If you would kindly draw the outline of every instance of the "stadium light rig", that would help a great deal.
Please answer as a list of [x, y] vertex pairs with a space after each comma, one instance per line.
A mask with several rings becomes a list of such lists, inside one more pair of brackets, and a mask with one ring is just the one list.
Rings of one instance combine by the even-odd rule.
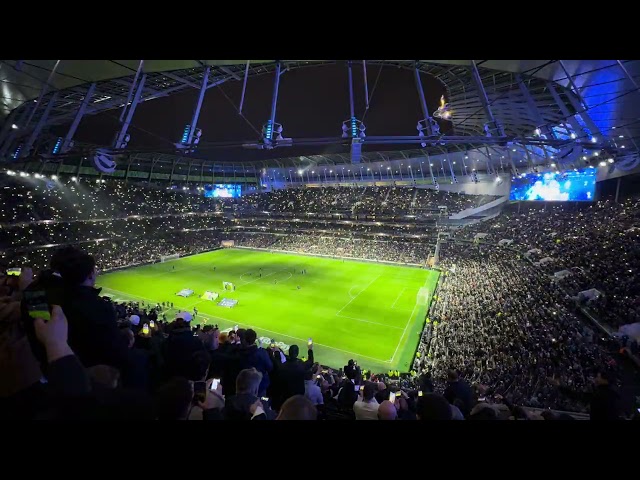
[[22, 142], [16, 149], [12, 155], [12, 158], [15, 159], [19, 158], [23, 146]]
[[191, 130], [191, 125], [187, 124], [184, 128], [180, 142], [175, 144], [176, 148], [183, 153], [192, 153], [196, 150], [192, 148], [199, 144], [200, 139], [202, 135], [202, 131], [200, 128], [196, 128], [193, 133], [190, 143], [189, 138]]
[[58, 137], [52, 151], [52, 154], [56, 154], [60, 153], [60, 152], [62, 145], [63, 140], [62, 137]]

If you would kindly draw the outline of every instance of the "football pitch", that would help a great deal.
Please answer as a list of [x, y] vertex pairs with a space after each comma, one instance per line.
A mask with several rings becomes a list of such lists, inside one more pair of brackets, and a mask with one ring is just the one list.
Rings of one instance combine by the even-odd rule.
[[[316, 361], [339, 369], [352, 357], [364, 368], [378, 372], [397, 369], [403, 372], [409, 371], [428, 309], [439, 275], [437, 271], [393, 265], [243, 249], [224, 249], [155, 264], [131, 268], [101, 275], [97, 282], [103, 293], [121, 301], [174, 302], [174, 309], [166, 309], [167, 320], [173, 319], [178, 310], [199, 311], [194, 323], [218, 324], [223, 330], [237, 325], [241, 328], [253, 328], [259, 335], [288, 345], [297, 344], [305, 357], [308, 337], [313, 339]], [[428, 303], [417, 302], [418, 292], [423, 286], [429, 291]], [[201, 295], [206, 291], [218, 292], [220, 296], [217, 301], [202, 300]], [[224, 298], [238, 300], [233, 309], [216, 305]], [[186, 299], [175, 294], [184, 288], [196, 292]], [[225, 291], [222, 287], [223, 282], [233, 282], [236, 287], [235, 291]]]

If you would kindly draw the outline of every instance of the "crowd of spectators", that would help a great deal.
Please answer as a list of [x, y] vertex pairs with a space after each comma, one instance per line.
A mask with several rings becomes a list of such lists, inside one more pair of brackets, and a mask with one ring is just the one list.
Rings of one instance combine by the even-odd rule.
[[500, 247], [450, 243], [441, 245], [441, 266], [446, 269], [432, 304], [414, 368], [419, 373], [429, 372], [434, 384], [444, 389], [450, 365], [458, 365], [468, 380], [489, 387], [493, 395], [498, 394], [514, 404], [571, 411], [586, 410], [592, 380], [604, 366], [615, 379], [617, 351], [577, 315], [575, 301], [555, 287], [551, 279], [532, 265], [509, 250]]
[[247, 196], [238, 201], [238, 205], [242, 209], [280, 213], [290, 212], [299, 213], [336, 213], [347, 212], [353, 214], [388, 215], [394, 216], [403, 215], [427, 215], [440, 212], [438, 207], [446, 207], [449, 213], [454, 213], [477, 206], [495, 197], [476, 195], [467, 195], [424, 188], [392, 186], [326, 186], [318, 187], [277, 189], [269, 192]]
[[[260, 345], [255, 330], [238, 328], [221, 331], [214, 324], [192, 325], [194, 314], [173, 309], [170, 301], [155, 304], [113, 302], [94, 287], [97, 276], [94, 258], [72, 246], [55, 251], [50, 263], [50, 270], [34, 273], [30, 268], [23, 268], [19, 277], [2, 277], [0, 296], [0, 317], [3, 327], [0, 348], [0, 416], [4, 419], [133, 419], [230, 421], [287, 420], [497, 420], [501, 418], [500, 403], [506, 406], [509, 418], [553, 420], [567, 418], [550, 412], [541, 416], [521, 408], [513, 402], [506, 387], [502, 395], [481, 384], [470, 384], [468, 369], [448, 370], [443, 392], [438, 393], [431, 375], [422, 375], [413, 383], [401, 382], [362, 370], [354, 360], [335, 372], [315, 361], [312, 343], [302, 359], [298, 345], [291, 345], [286, 352], [273, 345]], [[614, 419], [617, 411], [611, 408], [613, 392], [608, 374], [597, 371], [597, 387], [591, 393], [591, 416], [595, 419]], [[46, 321], [32, 308], [39, 291], [54, 302]], [[459, 349], [457, 359], [462, 360], [465, 353]]]
[[235, 243], [242, 246], [258, 248], [269, 248], [275, 250], [280, 250], [338, 257], [346, 257], [378, 261], [386, 261], [410, 264], [424, 265], [432, 253], [433, 245], [418, 241], [373, 240], [358, 238], [343, 238], [335, 236], [307, 235], [292, 234], [288, 235], [271, 235], [272, 239], [270, 242], [266, 233], [256, 237], [252, 234], [238, 235]]
[[[122, 398], [140, 407], [133, 416], [160, 418], [249, 419], [297, 418], [420, 419], [492, 418], [497, 403], [502, 403], [514, 417], [525, 416], [515, 405], [574, 411], [596, 410], [599, 418], [616, 416], [617, 352], [578, 317], [572, 295], [594, 286], [605, 294], [590, 307], [613, 325], [640, 319], [640, 293], [635, 278], [640, 259], [637, 249], [639, 201], [616, 204], [605, 201], [579, 207], [571, 204], [506, 212], [492, 220], [458, 230], [454, 238], [472, 240], [476, 233], [489, 233], [481, 245], [442, 243], [440, 253], [442, 276], [418, 350], [412, 380], [395, 381], [350, 367], [336, 372], [314, 363], [311, 350], [303, 361], [296, 350], [285, 352], [255, 344], [255, 331], [219, 332], [214, 326], [192, 327], [190, 312], [177, 313], [162, 305], [117, 304], [93, 294], [90, 271], [77, 283], [78, 273], [68, 273], [64, 285], [105, 314], [88, 322], [97, 324], [95, 333], [77, 329], [84, 319], [94, 316], [66, 296], [49, 323], [36, 322], [32, 339], [25, 338], [20, 303], [29, 275], [26, 269], [18, 284], [4, 276], [3, 346], [5, 358], [16, 359], [15, 348], [25, 360], [21, 367], [5, 361], [5, 373], [12, 367], [25, 376], [2, 390], [3, 406], [33, 416], [122, 415]], [[420, 215], [441, 205], [453, 212], [490, 200], [408, 187], [330, 187], [281, 190], [223, 202], [173, 189], [111, 183], [50, 185], [17, 178], [5, 180], [0, 245], [3, 262], [37, 269], [56, 268], [57, 245], [73, 244], [88, 252], [83, 261], [104, 270], [157, 261], [163, 255], [200, 253], [220, 245], [220, 240], [231, 239], [239, 246], [424, 265], [435, 250], [434, 232], [406, 223], [301, 219], [295, 222], [254, 217], [256, 211], [300, 214], [348, 211], [379, 215]], [[548, 266], [533, 266], [523, 255], [532, 248], [541, 250], [530, 259], [554, 258]], [[551, 273], [564, 268], [573, 273], [558, 289]], [[515, 241], [508, 249], [494, 246], [503, 238]], [[214, 378], [220, 379], [220, 388], [210, 388]], [[37, 341], [47, 356], [37, 356]], [[233, 219], [224, 212], [235, 205]], [[463, 393], [451, 393], [464, 383]]]
[[541, 268], [549, 275], [567, 269], [572, 273], [560, 284], [574, 296], [582, 291], [594, 288], [604, 294], [590, 305], [600, 318], [614, 327], [640, 321], [640, 283], [637, 278], [640, 267], [640, 250], [636, 247], [640, 241], [640, 198], [630, 198], [617, 203], [607, 200], [587, 204], [573, 203], [546, 204], [542, 206], [511, 206], [508, 211], [491, 220], [465, 228], [457, 232], [456, 238], [472, 239], [476, 233], [488, 233], [483, 241], [495, 243], [503, 239], [513, 239], [513, 247], [525, 252], [534, 249], [540, 250], [531, 255], [532, 262], [548, 257], [553, 260]]

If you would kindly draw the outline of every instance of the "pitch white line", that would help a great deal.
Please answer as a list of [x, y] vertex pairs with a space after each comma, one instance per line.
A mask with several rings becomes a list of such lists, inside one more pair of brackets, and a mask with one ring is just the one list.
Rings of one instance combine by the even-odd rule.
[[414, 313], [417, 306], [417, 303], [416, 303], [407, 322], [405, 326], [401, 337], [399, 340], [393, 355], [389, 363], [392, 363], [397, 353], [397, 351], [406, 333], [406, 330], [411, 322]]
[[[262, 327], [246, 324], [235, 320], [231, 320], [226, 318], [213, 315], [202, 314], [198, 313], [198, 316], [200, 316], [211, 319], [218, 319], [223, 320], [232, 324], [235, 324], [251, 328], [257, 330], [275, 334], [279, 336], [301, 341], [301, 342], [306, 344], [307, 340], [298, 337], [294, 337], [280, 332], [272, 331]], [[390, 361], [386, 361], [365, 355], [361, 354], [314, 342], [314, 344], [333, 350], [342, 352], [357, 357], [370, 359], [382, 363], [391, 363]], [[142, 299], [157, 303], [157, 300], [152, 299], [124, 292], [108, 287], [103, 287], [103, 289], [118, 293], [134, 299]]]
[[397, 302], [404, 291], [405, 289], [406, 291], [406, 287], [404, 287], [400, 292], [391, 307], [392, 310], [394, 308]]
[[[393, 355], [389, 363], [392, 363], [397, 353], [397, 351], [400, 345], [401, 344], [406, 332], [406, 330], [411, 322], [413, 315], [418, 304], [417, 305], [417, 301], [414, 305], [414, 306], [408, 321], [404, 328], [403, 333], [397, 345]], [[424, 288], [427, 284], [429, 280], [429, 275], [425, 280], [423, 286]]]
[[354, 298], [354, 294], [353, 296], [352, 293], [351, 293], [354, 287], [355, 288], [359, 286], [357, 285], [355, 285], [351, 287], [348, 293], [351, 298]]
[[380, 274], [372, 280], [369, 284], [355, 296], [336, 313], [336, 317], [337, 316], [354, 300], [369, 287], [383, 274]]
[[352, 317], [340, 314], [336, 314], [336, 316], [343, 318], [347, 318], [349, 319], [367, 323], [378, 325], [394, 329], [402, 330], [402, 327], [399, 327], [381, 323], [371, 321], [354, 317]]

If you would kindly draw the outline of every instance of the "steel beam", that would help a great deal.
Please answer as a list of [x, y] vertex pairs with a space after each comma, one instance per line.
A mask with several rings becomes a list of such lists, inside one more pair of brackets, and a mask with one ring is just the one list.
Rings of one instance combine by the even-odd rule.
[[517, 82], [521, 93], [525, 99], [528, 105], [530, 111], [536, 123], [536, 127], [543, 129], [545, 134], [555, 138], [553, 131], [546, 123], [543, 118], [529, 90], [525, 84], [521, 74], [517, 73], [515, 75], [516, 82]]
[[137, 105], [140, 100], [146, 79], [146, 74], [143, 74], [137, 87], [135, 95], [131, 104], [128, 109], [127, 115], [123, 125], [117, 136], [114, 144], [114, 148], [119, 149], [127, 132], [129, 126], [135, 112]]
[[271, 131], [271, 135], [273, 138], [274, 127], [276, 112], [278, 95], [280, 76], [281, 65], [279, 61], [277, 61], [276, 64], [275, 76], [271, 108], [270, 121], [272, 129]]
[[13, 109], [5, 120], [2, 130], [0, 132], [0, 149], [2, 146], [4, 141], [8, 139], [12, 130], [13, 130], [12, 126], [15, 122], [14, 121], [17, 116], [17, 109]]
[[37, 108], [39, 107], [44, 96], [47, 92], [50, 85], [50, 82], [58, 67], [61, 61], [62, 60], [57, 60], [47, 79], [46, 83], [43, 84], [41, 91], [33, 109], [32, 109], [28, 118], [24, 126], [26, 128], [30, 122]]
[[364, 79], [365, 97], [366, 106], [365, 110], [369, 110], [369, 101], [368, 84], [367, 73], [366, 64], [366, 60], [363, 60], [363, 75]]
[[220, 66], [217, 68], [222, 71], [233, 77], [236, 80], [241, 80], [241, 77], [236, 74], [235, 72], [231, 71], [228, 67], [224, 66]]
[[353, 83], [352, 78], [352, 62], [348, 60], [348, 76], [349, 88], [350, 110], [350, 119], [354, 117], [355, 116], [354, 101]]
[[26, 142], [24, 147], [21, 152], [21, 156], [23, 157], [28, 155], [35, 141], [39, 135], [42, 129], [46, 122], [54, 103], [57, 99], [59, 91], [56, 91], [51, 97], [48, 102], [43, 113], [31, 134]]
[[579, 90], [575, 84], [572, 77], [569, 73], [564, 64], [562, 60], [559, 60], [559, 63], [562, 69], [567, 77], [569, 83], [576, 96], [578, 97], [579, 101], [582, 105], [582, 108], [578, 108], [576, 110], [588, 109], [587, 108], [587, 106], [584, 101]]
[[247, 64], [246, 65], [244, 78], [241, 96], [238, 112], [240, 114], [242, 113], [242, 109], [243, 107], [246, 90], [247, 83], [249, 71], [250, 60], [247, 60]]
[[[424, 94], [423, 87], [420, 76], [420, 72], [417, 61], [414, 70], [415, 79], [416, 87], [418, 91], [421, 106], [423, 113], [424, 119], [426, 120], [430, 119], [430, 116], [426, 102]], [[426, 126], [429, 127], [429, 125]]]
[[[188, 80], [182, 78], [169, 72], [162, 72], [162, 75], [182, 83], [193, 88], [200, 90], [201, 86], [195, 83]], [[207, 67], [207, 72], [210, 68], [211, 67]]]
[[187, 145], [191, 145], [192, 143], [194, 133], [197, 127], [197, 125], [201, 108], [206, 91], [210, 71], [210, 67], [207, 67], [205, 71], [200, 90], [198, 98], [193, 114], [190, 126], [190, 129], [187, 141]]
[[496, 130], [499, 136], [504, 136], [504, 131], [502, 128], [502, 126], [497, 123], [492, 111], [490, 105], [486, 91], [482, 83], [480, 75], [476, 64], [474, 60], [471, 60], [472, 70], [471, 68], [472, 77], [475, 83], [479, 96], [479, 98], [486, 116], [489, 122]]
[[129, 90], [127, 98], [120, 116], [119, 121], [123, 123], [124, 116], [126, 112], [132, 97], [139, 75], [143, 68], [144, 60], [140, 60], [140, 62], [134, 78]]
[[60, 151], [65, 152], [67, 151], [81, 120], [92, 97], [96, 87], [96, 83], [92, 83], [89, 87], [81, 103], [74, 119], [63, 141]]

